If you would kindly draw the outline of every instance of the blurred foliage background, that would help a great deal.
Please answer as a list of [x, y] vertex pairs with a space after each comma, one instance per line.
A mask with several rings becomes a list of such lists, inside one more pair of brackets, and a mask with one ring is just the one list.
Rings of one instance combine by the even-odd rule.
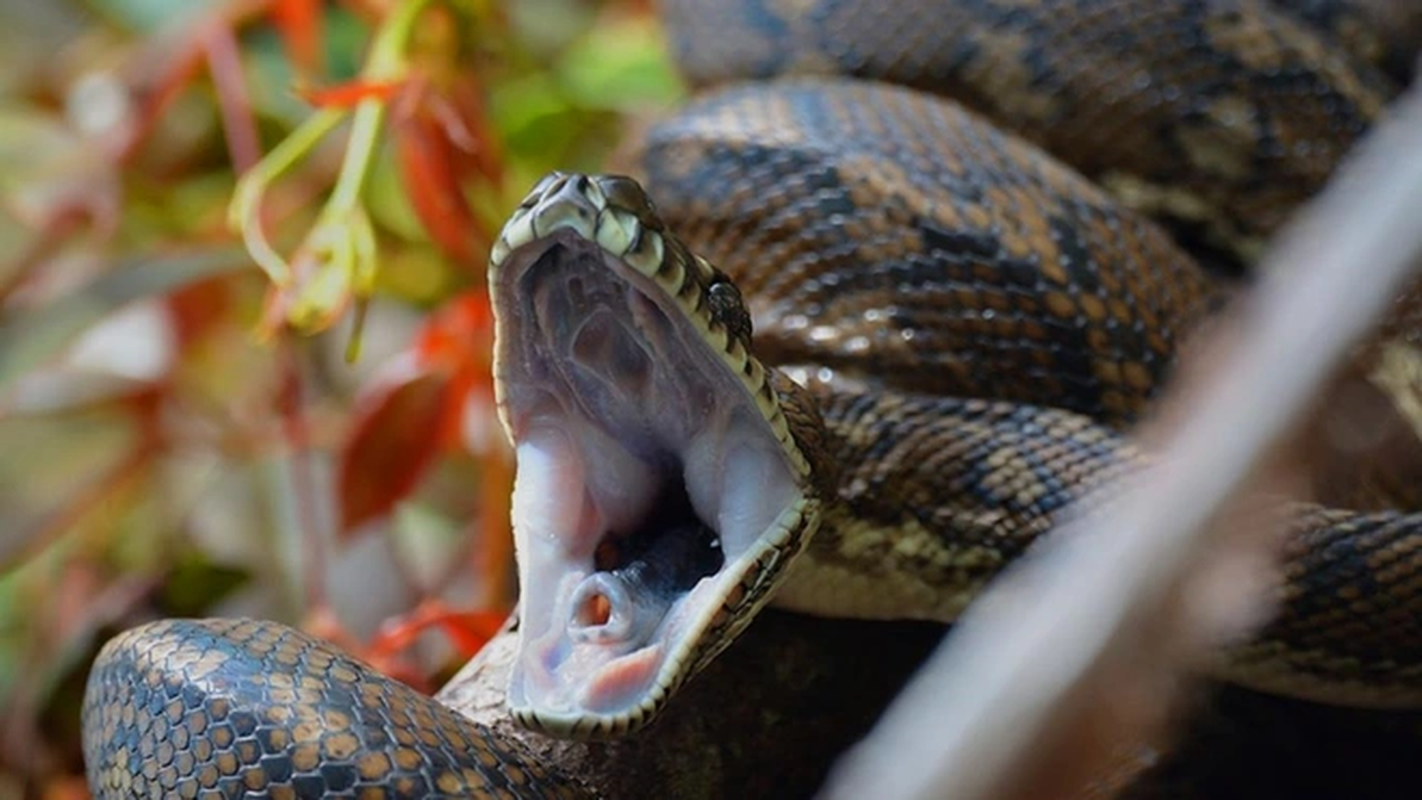
[[[248, 615], [281, 620], [336, 639], [393, 675], [432, 690], [497, 627], [513, 600], [507, 515], [511, 463], [494, 420], [488, 379], [489, 321], [482, 285], [489, 241], [526, 188], [549, 169], [598, 169], [626, 129], [672, 105], [682, 95], [647, 0], [0, 0], [0, 796], [85, 797], [77, 728], [87, 667], [108, 635], [151, 618], [179, 615]], [[239, 230], [272, 250], [259, 269]]]

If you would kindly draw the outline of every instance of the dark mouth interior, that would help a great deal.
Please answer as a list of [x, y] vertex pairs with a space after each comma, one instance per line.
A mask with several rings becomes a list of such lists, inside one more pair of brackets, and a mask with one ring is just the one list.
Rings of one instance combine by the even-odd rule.
[[582, 582], [568, 623], [578, 637], [585, 640], [644, 640], [654, 632], [677, 599], [691, 591], [701, 579], [714, 575], [724, 566], [724, 552], [718, 535], [694, 512], [683, 481], [671, 480], [661, 484], [659, 495], [645, 518], [627, 533], [606, 531], [593, 552], [593, 573]]
[[620, 450], [644, 464], [654, 499], [636, 517], [624, 518], [601, 533], [593, 553], [593, 573], [579, 591], [570, 622], [588, 638], [620, 638], [648, 636], [677, 598], [691, 591], [702, 578], [715, 575], [726, 563], [718, 533], [695, 512], [685, 481], [685, 469], [674, 442], [688, 439], [704, 422], [712, 390], [694, 369], [686, 376], [675, 366], [687, 361], [681, 333], [662, 308], [625, 280], [605, 268], [602, 253], [589, 247], [558, 242], [551, 245], [520, 278], [527, 338], [530, 373], [544, 373], [543, 386], [560, 386], [563, 411], [604, 431], [610, 438], [603, 448]]
[[594, 552], [594, 569], [611, 573], [635, 588], [666, 598], [688, 591], [703, 578], [714, 574], [724, 565], [724, 555], [718, 535], [695, 514], [683, 481], [669, 481], [663, 488], [648, 517], [634, 530], [626, 534], [606, 533]]

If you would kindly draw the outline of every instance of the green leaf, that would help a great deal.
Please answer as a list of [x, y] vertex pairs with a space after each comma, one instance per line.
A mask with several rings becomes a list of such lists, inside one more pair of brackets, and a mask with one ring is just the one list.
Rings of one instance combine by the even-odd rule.
[[210, 614], [215, 605], [249, 582], [251, 576], [244, 570], [213, 562], [199, 551], [188, 550], [179, 555], [172, 567], [167, 579], [158, 590], [157, 602], [165, 615], [188, 617]]
[[664, 41], [650, 18], [634, 18], [595, 27], [568, 49], [557, 66], [558, 77], [581, 106], [603, 110], [631, 112], [649, 107], [666, 108], [682, 96], [683, 89], [670, 60]]

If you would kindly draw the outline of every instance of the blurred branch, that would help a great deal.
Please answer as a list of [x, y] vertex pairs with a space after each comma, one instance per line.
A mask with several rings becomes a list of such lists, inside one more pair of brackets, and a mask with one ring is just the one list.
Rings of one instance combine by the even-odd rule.
[[239, 43], [233, 30], [227, 27], [215, 26], [207, 32], [204, 47], [210, 72], [216, 91], [216, 96], [232, 164], [239, 174], [250, 168], [260, 157], [259, 137], [243, 75]]
[[303, 544], [302, 565], [306, 614], [324, 613], [327, 605], [325, 569], [327, 565], [325, 537], [318, 508], [320, 493], [313, 460], [310, 424], [306, 411], [308, 391], [302, 367], [301, 348], [289, 337], [281, 337], [278, 343], [278, 359], [280, 364], [282, 388], [277, 399], [278, 409], [282, 422], [283, 437], [290, 451], [292, 484], [289, 488], [299, 539]]
[[[141, 146], [150, 139], [156, 127], [181, 92], [192, 83], [206, 60], [211, 64], [213, 57], [211, 49], [214, 38], [227, 35], [265, 15], [276, 0], [226, 0], [216, 6], [175, 21], [164, 34], [154, 37], [135, 53], [126, 66], [127, 83], [136, 89], [139, 101], [136, 117], [122, 135], [114, 137], [109, 145], [116, 162], [127, 163], [136, 157]], [[214, 75], [214, 81], [222, 81], [226, 76]]]
[[1153, 703], [1203, 660], [1223, 629], [1256, 609], [1258, 598], [1235, 598], [1234, 608], [1218, 609], [1219, 598], [1191, 594], [1222, 549], [1232, 558], [1264, 548], [1258, 531], [1219, 516], [1244, 488], [1255, 484], [1262, 466], [1351, 347], [1369, 330], [1422, 256], [1422, 232], [1415, 215], [1422, 202], [1422, 91], [1414, 91], [1361, 147], [1322, 196], [1286, 231], [1266, 258], [1264, 281], [1213, 338], [1203, 357], [1187, 361], [1185, 373], [1165, 401], [1169, 416], [1156, 432], [1162, 456], [1157, 467], [1138, 475], [1107, 510], [1069, 525], [1051, 546], [997, 583], [973, 607], [864, 742], [841, 760], [827, 785], [826, 797], [950, 797], [963, 799], [1066, 792], [1073, 786], [1066, 772], [1087, 770], [1106, 753], [1082, 751], [1082, 740], [1098, 744], [1140, 741], [1160, 719], [1149, 714], [1103, 720], [1099, 700], [1149, 686]]
[[71, 238], [83, 230], [89, 217], [76, 208], [64, 213], [60, 213], [45, 220], [31, 242], [16, 258], [6, 277], [0, 281], [0, 308], [4, 308], [13, 296], [35, 276], [48, 261], [70, 244]]

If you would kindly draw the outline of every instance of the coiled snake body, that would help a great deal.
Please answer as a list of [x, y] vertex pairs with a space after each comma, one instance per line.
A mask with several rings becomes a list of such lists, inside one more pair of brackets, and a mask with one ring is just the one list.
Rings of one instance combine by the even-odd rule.
[[[547, 177], [512, 216], [491, 259], [500, 413], [519, 455], [513, 514], [519, 551], [521, 651], [508, 702], [520, 722], [563, 736], [615, 735], [643, 723], [771, 601], [816, 614], [952, 620], [987, 580], [1048, 532], [1066, 509], [1107, 496], [1113, 480], [1141, 462], [1118, 430], [1142, 415], [1182, 343], [1228, 292], [1178, 241], [1222, 267], [1239, 267], [1387, 106], [1417, 16], [1386, 2], [1298, 2], [1291, 12], [1256, 2], [1114, 0], [910, 2], [891, 8], [864, 0], [664, 2], [680, 61], [695, 83], [813, 71], [893, 80], [917, 89], [837, 77], [779, 78], [709, 92], [648, 133], [634, 160], [648, 191], [627, 178]], [[128, 632], [106, 646], [91, 676], [83, 718], [90, 783], [99, 796], [253, 792], [263, 796], [484, 794], [534, 797], [575, 794], [520, 748], [292, 629], [254, 621], [163, 621]], [[1357, 512], [1295, 506], [1281, 613], [1262, 633], [1225, 656], [1224, 676], [1268, 689], [1337, 703], [1414, 704], [1422, 700], [1421, 519], [1399, 510]], [[916, 90], [946, 92], [1027, 138], [1000, 131], [965, 107]], [[1036, 146], [1074, 163], [1092, 182]], [[1138, 211], [1157, 215], [1175, 239]]]

